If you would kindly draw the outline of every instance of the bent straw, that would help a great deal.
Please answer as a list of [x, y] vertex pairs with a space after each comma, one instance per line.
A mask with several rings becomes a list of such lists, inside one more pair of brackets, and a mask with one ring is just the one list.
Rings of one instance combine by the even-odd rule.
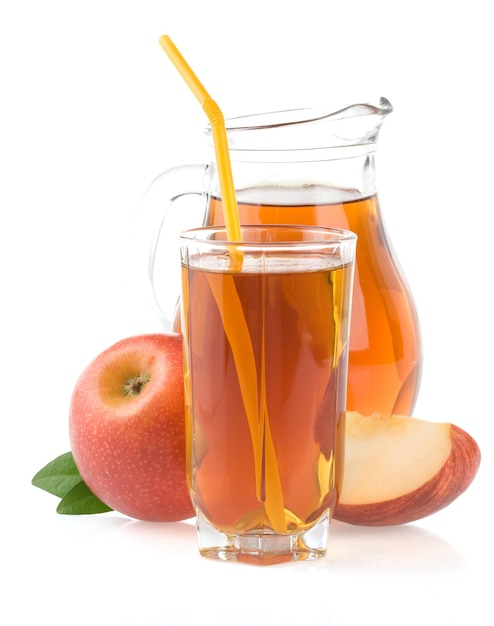
[[[221, 317], [226, 335], [230, 343], [239, 380], [240, 389], [249, 427], [253, 448], [257, 500], [263, 503], [265, 514], [275, 532], [287, 532], [281, 481], [274, 446], [271, 435], [265, 396], [265, 368], [263, 355], [260, 405], [258, 400], [259, 396], [254, 352], [249, 332], [235, 285], [233, 277], [225, 274], [222, 293], [216, 291], [213, 281], [209, 283]], [[158, 41], [201, 104], [211, 123], [217, 165], [218, 169], [227, 237], [231, 242], [241, 242], [240, 225], [223, 114], [171, 40], [167, 35], [163, 35]], [[239, 257], [234, 253], [238, 261], [242, 261]]]
[[233, 181], [224, 117], [219, 107], [209, 94], [172, 41], [167, 35], [163, 35], [158, 41], [198, 100], [209, 119], [211, 125], [220, 185], [225, 223], [228, 239], [232, 241], [241, 241], [241, 235], [237, 204]]

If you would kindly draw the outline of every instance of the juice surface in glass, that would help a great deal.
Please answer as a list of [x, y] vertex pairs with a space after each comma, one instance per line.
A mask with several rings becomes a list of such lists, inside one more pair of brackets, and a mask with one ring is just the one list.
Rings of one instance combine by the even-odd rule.
[[[298, 272], [290, 259], [288, 269], [280, 267], [264, 272], [221, 272], [182, 266], [183, 329], [187, 355], [185, 359], [186, 401], [192, 432], [187, 436], [191, 494], [198, 511], [211, 525], [227, 533], [251, 532], [255, 529], [286, 533], [303, 530], [334, 507], [341, 455], [347, 376], [338, 376], [338, 368], [346, 368], [348, 349], [346, 341], [349, 322], [351, 266], [325, 265]], [[251, 377], [247, 390], [239, 378], [239, 372], [220, 310], [233, 306], [230, 297], [234, 286], [248, 332], [254, 358], [255, 379]], [[257, 434], [253, 435], [246, 407], [250, 402], [255, 406]]]
[[[380, 218], [377, 195], [361, 198], [351, 198], [345, 190], [329, 188], [286, 189], [262, 187], [256, 189], [237, 192], [239, 215], [241, 224], [304, 224], [340, 228], [352, 231], [358, 235], [354, 278], [347, 395], [347, 409], [357, 411], [364, 415], [393, 413], [408, 415], [412, 413], [419, 390], [422, 359], [417, 316], [408, 288], [394, 259]], [[208, 224], [224, 224], [221, 201], [211, 196], [207, 218]], [[308, 203], [307, 196], [317, 199]], [[295, 194], [303, 194], [301, 201]]]

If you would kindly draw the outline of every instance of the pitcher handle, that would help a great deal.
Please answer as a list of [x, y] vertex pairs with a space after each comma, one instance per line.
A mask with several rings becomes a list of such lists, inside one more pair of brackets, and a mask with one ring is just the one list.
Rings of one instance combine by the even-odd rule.
[[[204, 225], [206, 210], [204, 198], [205, 194], [205, 179], [209, 166], [204, 164], [189, 164], [174, 167], [165, 171], [153, 180], [142, 197], [138, 207], [136, 224], [139, 229], [144, 229], [144, 241], [147, 248], [147, 279], [150, 290], [152, 304], [166, 330], [173, 329], [177, 320], [177, 309], [180, 291], [180, 262], [178, 242], [178, 234], [186, 229]], [[184, 211], [177, 211], [182, 200], [187, 200]], [[192, 202], [193, 196], [201, 198], [201, 202]], [[168, 259], [170, 269], [166, 269]]]

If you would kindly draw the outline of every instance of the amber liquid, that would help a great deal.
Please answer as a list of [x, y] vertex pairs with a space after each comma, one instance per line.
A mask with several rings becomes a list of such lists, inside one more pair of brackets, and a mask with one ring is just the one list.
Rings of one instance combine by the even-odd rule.
[[[394, 413], [408, 415], [412, 413], [419, 389], [422, 359], [417, 315], [406, 284], [394, 259], [383, 228], [376, 196], [356, 200], [308, 204], [300, 204], [298, 199], [292, 203], [285, 189], [282, 197], [266, 205], [265, 198], [281, 193], [275, 189], [261, 189], [255, 192], [264, 194], [261, 202], [244, 199], [241, 191], [237, 194], [240, 220], [242, 224], [303, 224], [342, 228], [355, 232], [358, 236], [355, 270], [350, 345], [347, 399], [347, 408], [365, 415]], [[221, 201], [212, 197], [206, 221], [210, 224], [224, 224]]]
[[[214, 527], [227, 533], [243, 533], [255, 530], [289, 533], [303, 530], [333, 508], [336, 497], [336, 474], [342, 461], [340, 450], [343, 433], [343, 414], [345, 406], [346, 376], [339, 377], [338, 367], [345, 371], [348, 349], [344, 339], [348, 332], [348, 304], [350, 272], [348, 267], [341, 267], [296, 273], [281, 271], [270, 273], [217, 273], [183, 267], [183, 290], [186, 398], [188, 433], [189, 478], [192, 498], [200, 514]], [[233, 329], [247, 330], [239, 344], [226, 335]], [[233, 312], [230, 318], [220, 315], [220, 310]]]

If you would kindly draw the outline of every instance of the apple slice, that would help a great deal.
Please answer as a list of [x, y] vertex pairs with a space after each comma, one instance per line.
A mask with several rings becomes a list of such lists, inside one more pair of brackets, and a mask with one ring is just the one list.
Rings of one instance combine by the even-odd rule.
[[470, 435], [453, 424], [432, 422], [405, 416], [363, 416], [355, 412], [346, 412], [345, 458], [342, 485], [338, 503], [333, 517], [337, 520], [358, 525], [377, 526], [401, 524], [414, 521], [432, 514], [448, 505], [468, 488], [475, 476], [481, 459], [479, 447]]

